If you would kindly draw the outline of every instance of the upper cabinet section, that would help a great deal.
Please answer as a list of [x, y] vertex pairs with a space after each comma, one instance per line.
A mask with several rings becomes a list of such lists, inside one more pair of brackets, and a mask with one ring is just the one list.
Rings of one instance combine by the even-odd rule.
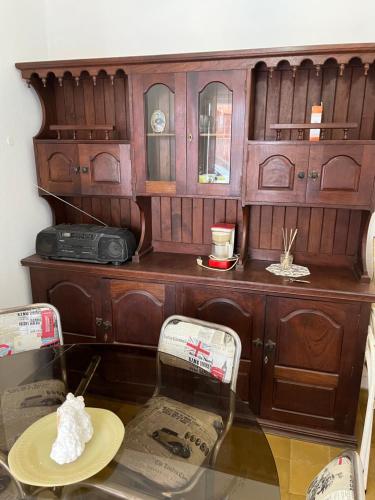
[[[252, 71], [251, 88], [251, 101], [249, 117], [248, 153], [245, 180], [243, 187], [243, 202], [265, 204], [305, 204], [309, 206], [342, 206], [361, 209], [371, 209], [373, 205], [372, 195], [375, 171], [374, 145], [375, 133], [375, 68], [373, 62], [366, 62], [358, 57], [343, 59], [331, 57], [319, 61], [319, 56], [314, 55], [295, 66], [292, 61], [283, 60], [275, 64], [262, 62], [256, 63]], [[323, 109], [321, 123], [312, 123], [312, 106], [321, 105]], [[315, 141], [310, 141], [310, 129], [315, 129]]]
[[136, 172], [136, 194], [165, 194], [239, 197], [243, 155], [245, 119], [245, 95], [246, 71], [240, 70], [231, 71], [200, 71], [185, 73], [132, 75], [134, 140], [134, 157]]
[[[41, 129], [35, 138], [40, 179], [56, 193], [93, 193], [108, 196], [163, 196], [241, 198], [243, 203], [279, 203], [350, 206], [363, 209], [372, 208], [373, 157], [372, 148], [375, 144], [375, 44], [350, 44], [208, 53], [48, 62], [22, 63], [16, 65], [41, 99], [43, 114]], [[323, 103], [322, 124], [312, 124], [312, 107]], [[87, 162], [83, 145], [99, 146]], [[319, 142], [314, 144], [309, 141], [312, 127]], [[115, 151], [110, 145], [128, 145]], [[77, 147], [61, 147], [71, 143]]]
[[92, 144], [83, 143], [79, 144], [51, 142], [43, 143], [37, 142], [35, 150], [38, 172], [39, 185], [44, 189], [54, 194], [63, 195], [94, 195], [117, 196], [131, 196], [131, 177], [130, 144], [106, 144], [102, 143]]
[[[285, 60], [276, 64], [260, 62], [256, 63], [252, 71], [252, 110], [250, 117], [249, 139], [260, 141], [292, 141], [309, 140], [309, 129], [304, 127], [311, 123], [311, 111], [313, 105], [323, 105], [322, 123], [329, 128], [321, 129], [321, 140], [375, 140], [374, 122], [375, 104], [375, 69], [372, 56], [368, 55], [370, 63], [363, 62], [359, 57], [354, 57], [345, 63], [328, 56], [324, 62], [317, 64], [311, 59], [318, 59], [313, 56], [307, 56], [298, 66]], [[283, 125], [278, 129], [277, 124]]]
[[35, 138], [39, 140], [92, 141], [125, 141], [129, 139], [127, 91], [127, 78], [122, 70], [110, 75], [101, 70], [97, 75], [92, 76], [84, 71], [75, 77], [69, 72], [65, 72], [58, 77], [51, 73], [41, 78], [34, 74], [30, 78], [29, 84], [35, 89], [42, 102], [44, 114], [41, 129]]
[[375, 145], [365, 144], [340, 144], [316, 143], [309, 145], [304, 142], [300, 144], [292, 143], [283, 143], [257, 142], [253, 141], [248, 147], [248, 157], [246, 179], [244, 186], [244, 203], [274, 204], [305, 204], [309, 206], [319, 205], [324, 206], [345, 206], [362, 209], [371, 208], [375, 171]]
[[132, 75], [133, 124], [134, 130], [133, 138], [134, 156], [134, 164], [136, 172], [136, 194], [158, 194], [162, 193], [175, 194], [184, 194], [186, 181], [185, 165], [186, 161], [186, 136], [185, 132], [186, 98], [186, 76], [183, 72], [174, 74], [158, 74]]
[[240, 195], [240, 183], [243, 159], [243, 149], [245, 133], [245, 103], [246, 72], [240, 70], [225, 71], [192, 72], [188, 74], [187, 99], [187, 194], [202, 196], [220, 196], [235, 197]]

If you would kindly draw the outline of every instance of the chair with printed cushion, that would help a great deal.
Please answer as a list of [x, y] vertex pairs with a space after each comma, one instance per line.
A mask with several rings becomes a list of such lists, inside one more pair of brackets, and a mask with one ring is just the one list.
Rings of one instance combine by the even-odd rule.
[[[183, 495], [193, 489], [201, 478], [205, 467], [214, 464], [220, 446], [232, 423], [235, 405], [235, 394], [241, 349], [241, 343], [238, 336], [232, 329], [219, 325], [176, 315], [168, 318], [162, 326], [159, 340], [157, 356], [157, 384], [153, 395], [136, 416], [126, 426], [124, 444], [116, 459], [126, 472], [130, 484], [134, 489], [134, 495], [148, 494], [156, 498]], [[129, 489], [104, 482], [96, 481], [95, 477], [80, 485], [102, 491], [112, 496], [128, 498]], [[206, 391], [202, 396], [202, 404], [196, 404], [199, 399], [194, 391], [194, 396], [189, 402], [189, 388], [184, 392], [175, 388], [195, 378], [199, 390], [204, 386]], [[211, 391], [225, 391], [225, 396], [221, 398], [224, 411], [217, 411], [218, 407], [209, 404]], [[63, 498], [67, 498], [74, 487], [65, 489]], [[186, 370], [193, 372], [191, 376], [186, 377]], [[205, 359], [204, 364], [198, 361]], [[182, 373], [180, 381], [178, 373]], [[169, 474], [165, 472], [174, 470]]]
[[368, 398], [364, 425], [360, 449], [359, 453], [353, 450], [348, 450], [342, 453], [328, 464], [314, 479], [310, 485], [306, 496], [306, 500], [329, 500], [333, 498], [344, 498], [348, 500], [364, 500], [367, 487], [367, 482], [370, 454], [373, 419], [375, 396], [375, 307], [373, 304], [367, 339], [365, 355], [365, 367], [367, 371], [368, 389]]
[[[63, 345], [63, 338], [59, 313], [55, 307], [49, 304], [40, 303], [5, 309], [0, 310], [0, 357], [7, 356], [32, 349], [37, 349], [46, 346]], [[2, 481], [6, 487], [0, 496], [5, 498], [8, 493], [14, 492], [17, 498], [26, 498], [27, 495], [22, 484], [11, 477], [7, 462], [6, 455], [0, 449], [0, 467], [5, 474], [1, 475]], [[46, 388], [38, 387], [36, 392], [40, 400], [40, 395], [52, 390], [60, 392], [59, 394], [63, 392], [64, 382], [57, 380], [52, 380], [45, 383]], [[25, 394], [24, 398], [35, 396], [35, 384], [23, 384], [23, 389]], [[1, 401], [7, 397], [7, 391], [1, 395]], [[7, 436], [10, 441], [9, 445], [14, 441], [15, 437]], [[40, 409], [46, 412], [51, 411], [48, 407]], [[39, 408], [33, 408], [35, 412]], [[25, 409], [25, 415], [28, 415]], [[33, 412], [28, 410], [29, 414]], [[5, 415], [2, 416], [4, 421]], [[24, 410], [20, 409], [20, 413]], [[39, 383], [42, 386], [43, 382]]]
[[49, 304], [40, 303], [0, 310], [0, 357], [28, 350], [56, 344], [63, 344], [63, 339], [60, 318], [59, 314], [56, 308]]

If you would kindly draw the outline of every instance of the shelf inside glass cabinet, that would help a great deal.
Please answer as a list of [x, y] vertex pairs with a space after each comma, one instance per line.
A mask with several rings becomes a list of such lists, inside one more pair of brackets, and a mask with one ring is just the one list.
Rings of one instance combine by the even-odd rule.
[[145, 95], [145, 124], [146, 146], [147, 168], [147, 181], [158, 181], [171, 182], [175, 181], [176, 176], [175, 169], [176, 157], [174, 103], [174, 94], [169, 87], [163, 84], [155, 84], [149, 88]]
[[230, 176], [232, 113], [232, 93], [227, 86], [219, 82], [212, 82], [206, 86], [200, 94], [199, 99], [199, 130], [198, 153], [198, 182], [201, 184], [230, 184]]

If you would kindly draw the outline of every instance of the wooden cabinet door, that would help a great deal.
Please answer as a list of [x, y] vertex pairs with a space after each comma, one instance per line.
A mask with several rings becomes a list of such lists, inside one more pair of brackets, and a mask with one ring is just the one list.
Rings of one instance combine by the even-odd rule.
[[47, 143], [36, 143], [35, 146], [37, 167], [40, 186], [53, 193], [61, 195], [65, 195], [76, 194], [80, 192], [80, 182], [78, 152], [77, 145], [73, 144]]
[[186, 186], [186, 73], [154, 73], [152, 74], [135, 74], [131, 76], [132, 92], [132, 101], [137, 104], [133, 106], [133, 128], [134, 160], [136, 175], [136, 194], [161, 194], [172, 195], [185, 193]]
[[158, 346], [161, 326], [166, 318], [175, 312], [175, 306], [174, 285], [168, 285], [156, 283], [143, 283], [138, 281], [110, 280], [105, 279], [103, 283], [104, 309], [104, 319], [112, 324], [111, 329], [108, 333], [111, 342], [140, 345]]
[[84, 273], [72, 273], [61, 271], [30, 269], [33, 298], [34, 302], [45, 302], [53, 304], [59, 311], [61, 319], [63, 333], [64, 343], [100, 342], [104, 340], [101, 331], [97, 327], [97, 321], [101, 316], [100, 278], [86, 276]]
[[185, 285], [182, 292], [183, 308], [183, 314], [187, 316], [224, 325], [233, 329], [240, 336], [242, 348], [240, 367], [237, 385], [237, 391], [242, 400], [249, 401], [253, 411], [258, 412], [261, 381], [263, 333], [265, 296], [212, 287], [205, 287]]
[[[187, 88], [187, 194], [202, 196], [240, 196], [241, 177], [243, 164], [243, 154], [245, 127], [245, 100], [246, 70], [224, 70], [220, 71], [194, 72], [188, 73]], [[217, 175], [215, 180], [215, 173], [224, 175]]]
[[342, 433], [353, 434], [363, 361], [363, 355], [366, 333], [359, 330], [360, 303], [336, 303], [301, 299], [269, 298], [267, 302], [266, 326], [263, 367], [263, 386], [261, 408], [261, 417], [291, 424], [319, 428]]
[[81, 194], [88, 195], [130, 196], [132, 191], [131, 186], [130, 144], [109, 144], [101, 143], [99, 144], [79, 144], [79, 155], [81, 186]]
[[327, 205], [342, 205], [366, 207], [370, 207], [371, 198], [373, 187], [375, 168], [375, 147], [364, 145], [311, 145], [310, 153], [306, 202], [311, 203], [321, 203]]
[[301, 203], [305, 202], [305, 196], [308, 166], [309, 150], [309, 145], [289, 145], [281, 144], [257, 143], [248, 146], [248, 156], [246, 172], [245, 197], [245, 202], [288, 203]]

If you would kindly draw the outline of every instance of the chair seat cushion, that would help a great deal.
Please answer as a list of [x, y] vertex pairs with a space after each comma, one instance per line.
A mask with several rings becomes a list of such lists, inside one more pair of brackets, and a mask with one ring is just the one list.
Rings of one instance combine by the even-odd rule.
[[219, 415], [193, 407], [163, 396], [155, 396], [149, 400], [142, 409], [126, 427], [124, 446], [121, 453], [117, 458], [118, 462], [147, 479], [168, 490], [173, 490], [185, 487], [192, 479], [203, 463], [207, 461], [222, 429], [223, 425], [222, 419]]
[[360, 478], [358, 477], [359, 463], [359, 457], [357, 453], [350, 450], [341, 454], [330, 462], [314, 479], [310, 485], [305, 500], [359, 500], [364, 498], [360, 492]]

